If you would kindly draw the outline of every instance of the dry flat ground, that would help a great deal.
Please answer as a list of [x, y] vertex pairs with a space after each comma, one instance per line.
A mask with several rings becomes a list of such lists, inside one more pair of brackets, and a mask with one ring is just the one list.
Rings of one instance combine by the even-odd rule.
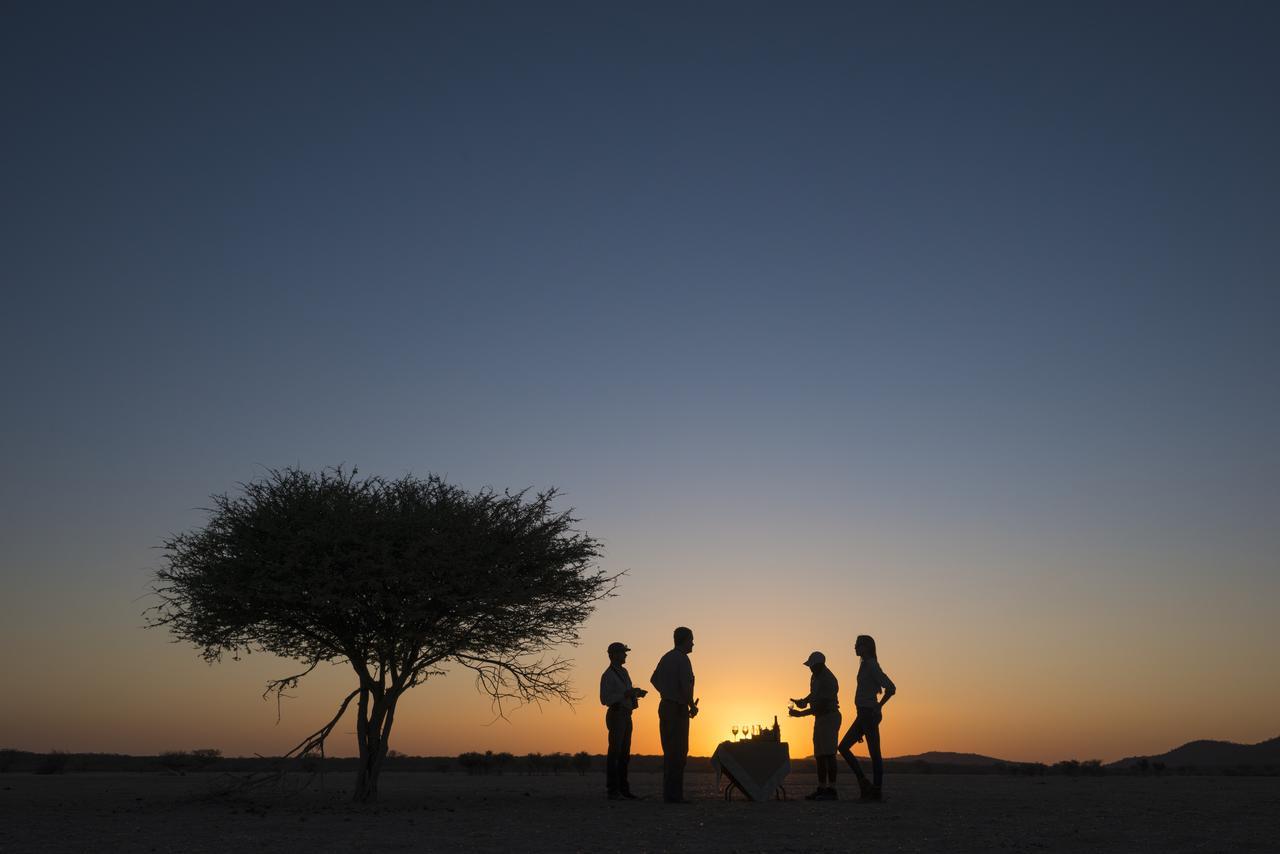
[[[686, 783], [693, 805], [664, 805], [657, 797], [660, 775], [633, 774], [633, 788], [650, 797], [640, 802], [608, 802], [603, 797], [602, 775], [472, 777], [456, 773], [388, 773], [383, 776], [379, 803], [360, 807], [347, 802], [350, 777], [329, 774], [323, 791], [316, 785], [297, 791], [298, 780], [247, 796], [213, 795], [228, 778], [208, 772], [181, 777], [141, 774], [0, 775], [0, 852], [158, 851], [381, 852], [515, 851], [519, 852], [626, 851], [754, 852], [759, 851], [1275, 851], [1280, 850], [1280, 777], [1104, 777], [1100, 778], [900, 775], [890, 778], [886, 803], [782, 801], [756, 804], [719, 799], [713, 775], [690, 774]], [[813, 778], [794, 774], [789, 780], [793, 798], [812, 789]]]

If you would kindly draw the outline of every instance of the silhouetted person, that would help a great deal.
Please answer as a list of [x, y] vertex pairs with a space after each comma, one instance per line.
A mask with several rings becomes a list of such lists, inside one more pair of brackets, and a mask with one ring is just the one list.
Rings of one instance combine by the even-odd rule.
[[661, 696], [658, 712], [661, 743], [664, 755], [663, 770], [663, 796], [666, 803], [687, 803], [683, 796], [683, 774], [687, 759], [690, 719], [698, 715], [698, 700], [693, 696], [694, 676], [688, 656], [694, 645], [692, 631], [686, 627], [678, 627], [673, 631], [674, 647], [661, 658], [651, 678], [651, 683]]
[[842, 719], [838, 702], [838, 680], [826, 665], [825, 654], [814, 650], [803, 664], [811, 669], [810, 692], [806, 697], [790, 701], [799, 709], [790, 709], [788, 713], [793, 717], [814, 716], [813, 743], [818, 780], [818, 787], [814, 793], [806, 796], [807, 800], [834, 800], [839, 798], [835, 787], [838, 767], [836, 753]]
[[602, 674], [600, 686], [600, 702], [607, 707], [605, 719], [608, 735], [608, 750], [606, 758], [607, 797], [611, 800], [626, 799], [636, 799], [629, 786], [628, 777], [629, 756], [633, 726], [632, 721], [632, 712], [638, 705], [638, 700], [647, 694], [646, 690], [633, 687], [629, 674], [624, 666], [629, 648], [620, 642], [613, 642], [607, 648], [610, 665]]
[[[839, 751], [854, 772], [858, 780], [862, 800], [880, 800], [883, 777], [883, 765], [880, 741], [879, 726], [882, 719], [882, 707], [896, 692], [896, 686], [882, 670], [878, 662], [875, 641], [869, 635], [858, 635], [855, 644], [855, 651], [861, 658], [855, 695], [856, 719], [839, 743]], [[852, 745], [865, 737], [872, 765], [873, 781], [869, 783], [852, 751]], [[884, 697], [876, 699], [883, 688]]]

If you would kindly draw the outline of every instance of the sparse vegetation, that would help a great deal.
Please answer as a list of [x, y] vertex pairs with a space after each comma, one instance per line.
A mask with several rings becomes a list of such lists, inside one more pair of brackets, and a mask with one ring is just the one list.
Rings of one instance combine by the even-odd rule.
[[40, 775], [64, 774], [68, 769], [70, 755], [64, 751], [54, 750], [42, 756], [33, 773]]
[[184, 775], [189, 771], [200, 771], [205, 769], [222, 759], [220, 750], [208, 748], [189, 751], [169, 751], [161, 753], [158, 757], [159, 764], [168, 772], [179, 775]]

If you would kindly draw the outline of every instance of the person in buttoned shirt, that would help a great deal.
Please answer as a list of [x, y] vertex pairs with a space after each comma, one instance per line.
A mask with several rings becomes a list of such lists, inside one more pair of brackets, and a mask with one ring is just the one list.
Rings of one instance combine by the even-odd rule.
[[[854, 722], [841, 740], [838, 749], [857, 777], [863, 800], [880, 800], [883, 777], [883, 765], [879, 729], [882, 718], [882, 708], [896, 692], [896, 687], [879, 666], [875, 641], [870, 635], [858, 635], [855, 645], [855, 653], [861, 657], [855, 696], [856, 717]], [[873, 782], [868, 781], [852, 751], [852, 745], [865, 737], [872, 765]], [[883, 689], [883, 697], [878, 697]]]
[[659, 707], [659, 729], [663, 752], [663, 795], [665, 803], [687, 803], [683, 796], [683, 775], [687, 758], [690, 720], [698, 714], [698, 700], [693, 696], [694, 676], [689, 657], [694, 645], [692, 631], [686, 627], [678, 627], [673, 631], [674, 647], [661, 658], [651, 678], [651, 683], [661, 696]]
[[837, 759], [836, 754], [841, 722], [838, 699], [839, 682], [826, 664], [825, 655], [819, 651], [813, 651], [804, 663], [811, 670], [810, 691], [806, 697], [790, 700], [797, 708], [788, 711], [792, 717], [814, 716], [813, 741], [818, 780], [818, 789], [805, 798], [809, 800], [836, 800]]
[[607, 707], [605, 721], [608, 734], [608, 750], [606, 758], [607, 797], [611, 800], [628, 799], [638, 799], [630, 790], [628, 779], [628, 770], [632, 731], [632, 712], [638, 705], [638, 699], [648, 694], [646, 690], [633, 687], [629, 674], [624, 665], [630, 648], [620, 642], [613, 642], [606, 648], [610, 664], [602, 675], [600, 686], [600, 702]]

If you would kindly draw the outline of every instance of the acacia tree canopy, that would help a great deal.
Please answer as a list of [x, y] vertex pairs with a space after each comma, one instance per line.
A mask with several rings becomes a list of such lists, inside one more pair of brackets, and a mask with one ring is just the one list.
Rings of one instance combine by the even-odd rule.
[[528, 497], [526, 492], [466, 491], [433, 475], [387, 480], [337, 468], [314, 473], [289, 467], [242, 486], [241, 496], [215, 495], [207, 526], [165, 540], [165, 560], [153, 588], [160, 602], [148, 611], [149, 626], [165, 626], [179, 639], [199, 646], [206, 661], [258, 650], [301, 661], [305, 670], [268, 683], [267, 693], [284, 691], [322, 662], [350, 662], [359, 686], [344, 700], [334, 721], [296, 749], [304, 752], [320, 745], [353, 698], [359, 697], [358, 739], [362, 760], [363, 799], [376, 794], [376, 780], [398, 697], [451, 662], [470, 668], [501, 714], [504, 701], [571, 700], [566, 659], [542, 657], [552, 648], [578, 642], [578, 631], [598, 600], [611, 594], [618, 580], [592, 565], [602, 552], [598, 541], [575, 529], [571, 511], [553, 511], [554, 489]]

